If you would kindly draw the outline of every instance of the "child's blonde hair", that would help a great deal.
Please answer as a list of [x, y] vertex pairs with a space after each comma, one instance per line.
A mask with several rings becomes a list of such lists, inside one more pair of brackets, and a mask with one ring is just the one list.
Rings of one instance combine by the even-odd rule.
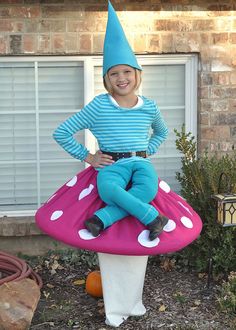
[[[103, 78], [103, 82], [105, 89], [109, 92], [107, 93], [111, 94], [113, 93], [112, 86], [111, 86], [109, 78], [107, 72]], [[141, 70], [139, 70], [135, 68], [134, 67], [135, 72], [135, 76], [136, 82], [135, 89], [136, 91], [139, 87], [141, 83]]]

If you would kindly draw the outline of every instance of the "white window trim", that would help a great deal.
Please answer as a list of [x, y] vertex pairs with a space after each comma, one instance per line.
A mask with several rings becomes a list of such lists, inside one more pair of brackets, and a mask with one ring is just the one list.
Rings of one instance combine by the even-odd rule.
[[[197, 139], [197, 78], [198, 58], [196, 54], [178, 54], [172, 55], [166, 54], [168, 55], [137, 55], [138, 61], [143, 65], [172, 65], [181, 64], [185, 65], [185, 107], [188, 111], [185, 111], [185, 128], [186, 132], [191, 132], [193, 136]], [[58, 56], [28, 56], [20, 57], [12, 56], [10, 57], [0, 57], [0, 63], [21, 62], [50, 62], [73, 61], [80, 61], [84, 62], [84, 103], [87, 104], [94, 96], [94, 66], [102, 66], [102, 56], [64, 56], [66, 57]], [[0, 217], [6, 216], [31, 216], [35, 215], [35, 210], [22, 210], [18, 211], [0, 212]], [[87, 130], [85, 130], [85, 145], [91, 152], [95, 152], [95, 140], [92, 134]], [[36, 94], [38, 93], [38, 86], [36, 80], [35, 84]], [[39, 155], [37, 155], [37, 165], [39, 168]], [[36, 129], [38, 130], [40, 126], [36, 125]], [[37, 108], [38, 106], [36, 102], [36, 110], [38, 114]], [[39, 184], [40, 184], [39, 176], [37, 179]], [[38, 193], [40, 188], [38, 184]], [[37, 65], [35, 69], [37, 72]], [[38, 176], [40, 175], [38, 170]]]

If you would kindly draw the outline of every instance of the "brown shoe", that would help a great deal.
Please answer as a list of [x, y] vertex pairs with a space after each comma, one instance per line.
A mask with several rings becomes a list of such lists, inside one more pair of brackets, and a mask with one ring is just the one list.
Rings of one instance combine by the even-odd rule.
[[102, 221], [95, 215], [90, 218], [86, 220], [85, 220], [84, 224], [88, 231], [95, 237], [97, 237], [104, 228], [104, 225]]
[[167, 224], [169, 219], [167, 217], [159, 215], [153, 221], [147, 225], [147, 227], [150, 231], [149, 236], [149, 238], [151, 241], [158, 237], [163, 230], [164, 226]]

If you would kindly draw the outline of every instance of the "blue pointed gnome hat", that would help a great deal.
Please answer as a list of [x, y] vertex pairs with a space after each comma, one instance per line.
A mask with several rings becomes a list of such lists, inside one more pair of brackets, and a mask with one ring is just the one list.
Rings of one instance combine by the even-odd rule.
[[142, 70], [142, 69], [138, 63], [136, 58], [130, 46], [114, 9], [109, 0], [108, 3], [108, 18], [105, 37], [103, 53], [103, 77], [111, 67], [122, 64], [130, 66], [137, 69]]

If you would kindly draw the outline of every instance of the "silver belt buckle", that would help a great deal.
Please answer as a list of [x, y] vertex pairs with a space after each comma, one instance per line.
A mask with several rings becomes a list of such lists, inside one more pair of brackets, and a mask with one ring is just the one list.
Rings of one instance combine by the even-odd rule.
[[132, 157], [136, 156], [136, 152], [132, 151], [131, 153], [131, 157]]

